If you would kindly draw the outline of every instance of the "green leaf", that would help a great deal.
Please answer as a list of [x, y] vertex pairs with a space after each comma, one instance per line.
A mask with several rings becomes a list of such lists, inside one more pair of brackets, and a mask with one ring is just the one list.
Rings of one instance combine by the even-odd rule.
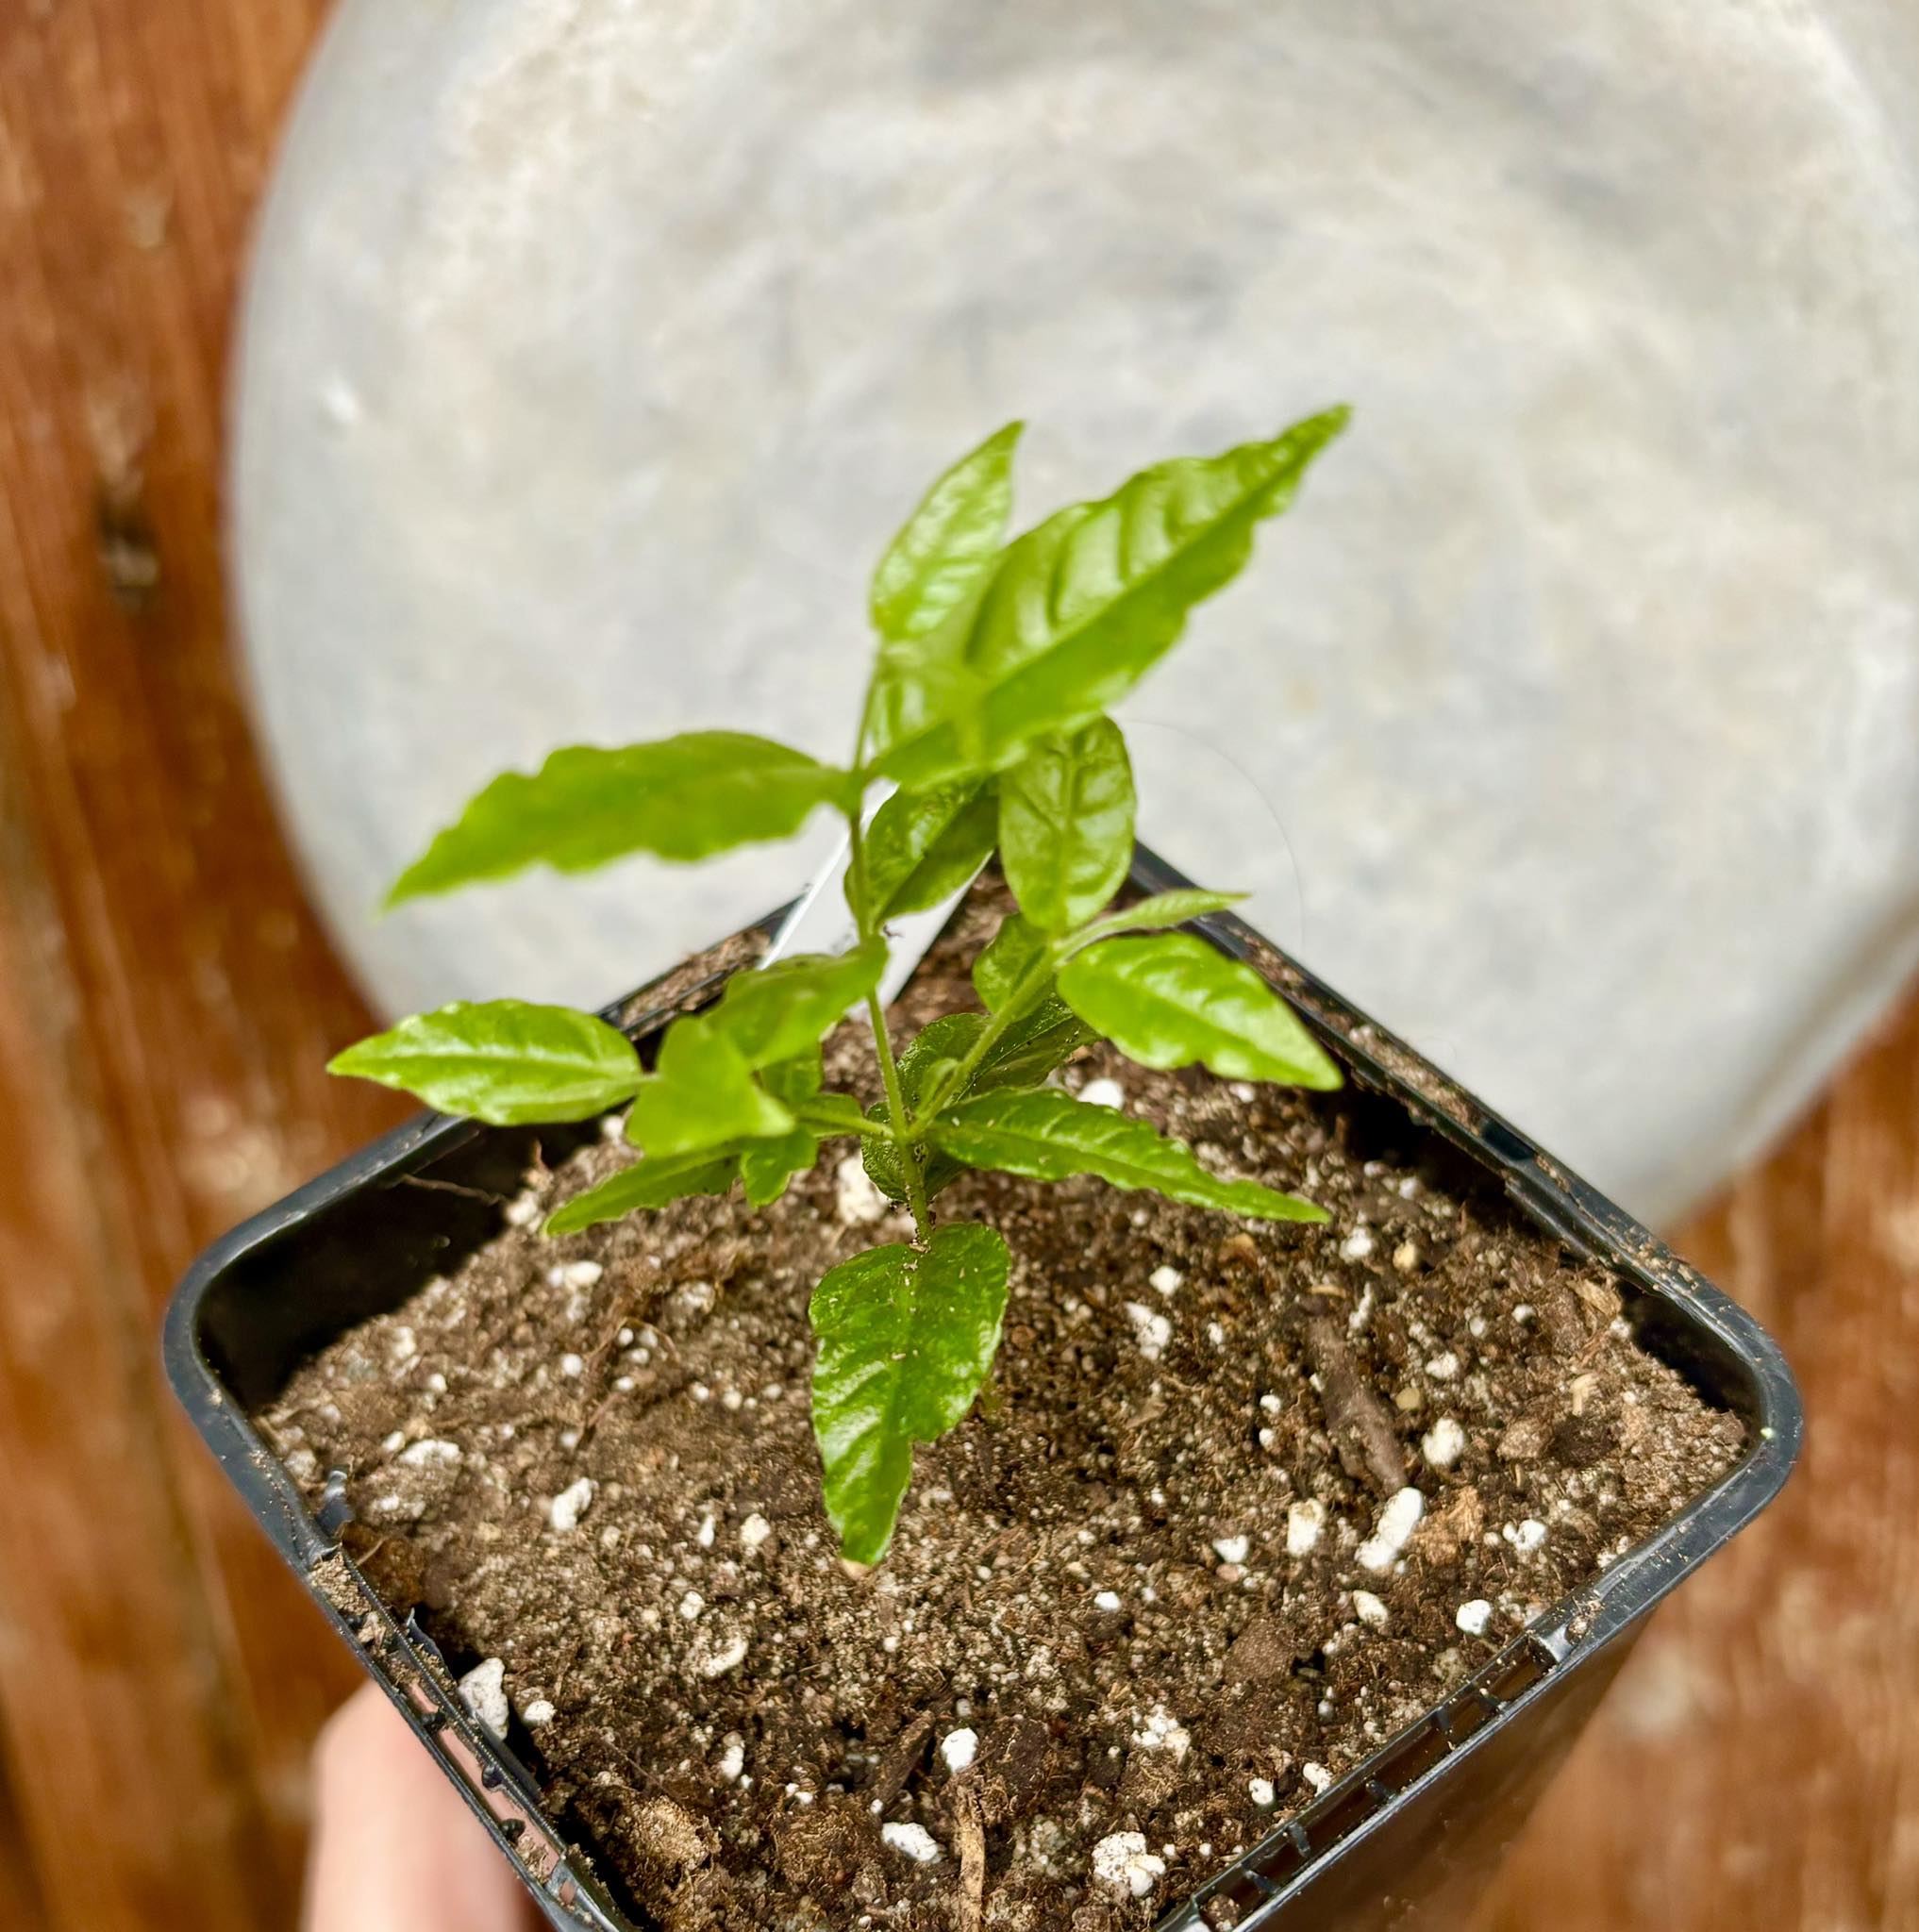
[[819, 1141], [801, 1125], [783, 1136], [751, 1141], [742, 1147], [738, 1166], [748, 1203], [762, 1208], [780, 1197], [793, 1175], [810, 1170], [819, 1156]]
[[925, 792], [896, 791], [880, 807], [866, 831], [868, 891], [876, 922], [934, 907], [969, 882], [991, 855], [997, 835], [998, 810], [995, 790], [989, 782], [975, 780]]
[[1017, 421], [1007, 425], [941, 475], [892, 542], [875, 572], [870, 599], [871, 619], [881, 639], [906, 641], [929, 633], [962, 600], [1000, 545], [1012, 502], [1011, 464], [1023, 425]]
[[936, 1228], [923, 1255], [901, 1243], [868, 1250], [837, 1266], [818, 1284], [809, 1311], [818, 1344], [812, 1388], [813, 1426], [824, 1464], [826, 1505], [847, 1558], [874, 1564], [885, 1555], [910, 1475], [912, 1444], [936, 1441], [963, 1419], [991, 1369], [1000, 1338], [1010, 1266], [1007, 1245], [996, 1232], [976, 1224], [954, 1224]]
[[1003, 921], [995, 936], [976, 958], [972, 971], [973, 984], [989, 1011], [996, 1013], [1010, 1000], [1046, 951], [1046, 939], [1023, 918], [1015, 913]]
[[[900, 1083], [909, 1110], [916, 1109], [934, 1083], [960, 1064], [986, 1023], [983, 1014], [955, 1013], [934, 1019], [903, 1048], [897, 1060]], [[862, 1144], [862, 1161], [870, 1180], [890, 1199], [901, 1203], [908, 1198], [904, 1162], [899, 1146], [889, 1139], [868, 1138]], [[926, 1162], [923, 1177], [928, 1201], [933, 1198], [962, 1172], [960, 1165], [935, 1152]], [[883, 1102], [870, 1109], [870, 1118], [883, 1122], [890, 1117]]]
[[749, 1068], [757, 1069], [793, 1058], [815, 1046], [848, 1011], [877, 985], [887, 962], [886, 943], [877, 938], [844, 955], [797, 955], [763, 968], [734, 973], [718, 1006], [705, 1016], [708, 1024], [730, 1041]]
[[637, 1053], [626, 1036], [603, 1021], [567, 1008], [500, 1000], [478, 1003], [460, 1002], [404, 1020], [392, 1029], [348, 1047], [328, 1063], [332, 1074], [366, 1078], [412, 1094], [439, 1111], [502, 1124], [576, 1120], [593, 1115], [635, 1093], [642, 1079]]
[[1344, 425], [1347, 411], [1340, 408], [1305, 420], [1270, 441], [1244, 444], [1213, 458], [1178, 459], [1141, 472], [1108, 499], [1062, 510], [1008, 546], [991, 575], [910, 649], [882, 650], [868, 703], [866, 744], [874, 770], [913, 789], [1002, 769], [1040, 735], [1081, 726], [1118, 702], [1178, 639], [1191, 608], [1229, 582], [1248, 558], [1256, 525], [1285, 508], [1310, 460]]
[[1028, 1013], [1012, 1024], [983, 1058], [969, 1084], [968, 1091], [976, 1092], [1006, 1088], [1035, 1086], [1099, 1036], [1051, 993]]
[[390, 890], [388, 904], [513, 874], [540, 862], [566, 874], [588, 871], [639, 851], [679, 862], [696, 860], [740, 844], [785, 838], [796, 832], [817, 805], [844, 797], [849, 775], [799, 751], [747, 733], [709, 731], [614, 749], [576, 746], [555, 751], [534, 775], [507, 772], [489, 783]]
[[791, 1112], [759, 1084], [739, 1050], [702, 1015], [677, 1020], [668, 1030], [661, 1045], [656, 1074], [642, 1081], [626, 1118], [626, 1138], [654, 1157], [714, 1149], [729, 1141], [786, 1135], [796, 1124]]
[[1323, 1223], [1328, 1216], [1316, 1206], [1252, 1181], [1222, 1179], [1201, 1167], [1186, 1145], [1162, 1136], [1151, 1124], [1111, 1108], [1089, 1105], [1053, 1088], [984, 1094], [963, 1101], [944, 1113], [932, 1130], [936, 1145], [972, 1167], [994, 1169], [1044, 1181], [1089, 1174], [1120, 1188], [1150, 1190], [1176, 1201], [1260, 1219]]
[[851, 1134], [861, 1135], [869, 1116], [852, 1095], [839, 1092], [823, 1092], [790, 1102], [802, 1124], [823, 1138]]
[[1198, 889], [1178, 889], [1147, 897], [1072, 935], [1076, 950], [1101, 939], [1126, 933], [1172, 927], [1229, 908], [1248, 896], [1243, 893], [1211, 891]]
[[1036, 741], [1022, 759], [1004, 774], [999, 786], [998, 844], [1007, 879], [1026, 919], [1045, 933], [1062, 933], [1092, 919], [1110, 900], [1130, 869], [1134, 843], [1135, 791], [1124, 736], [1111, 720], [1100, 718], [1077, 731], [1054, 734]]
[[684, 1196], [726, 1194], [740, 1169], [738, 1147], [671, 1156], [643, 1158], [561, 1206], [546, 1221], [542, 1231], [549, 1236], [569, 1235], [604, 1222], [618, 1220], [636, 1210], [658, 1208]]
[[1283, 999], [1249, 967], [1227, 958], [1196, 935], [1162, 934], [1143, 938], [1105, 940], [1074, 956], [1059, 972], [1058, 992], [1078, 1016], [1141, 1065], [1166, 1070], [1197, 1061], [1223, 1076], [1331, 1090], [1342, 1084], [1339, 1071]]
[[[761, 1072], [761, 1084], [775, 1099], [795, 1112], [820, 1095], [824, 1078], [823, 1057], [819, 1043], [815, 1042], [809, 1050], [765, 1067]], [[828, 1100], [840, 1096], [823, 1096]]]

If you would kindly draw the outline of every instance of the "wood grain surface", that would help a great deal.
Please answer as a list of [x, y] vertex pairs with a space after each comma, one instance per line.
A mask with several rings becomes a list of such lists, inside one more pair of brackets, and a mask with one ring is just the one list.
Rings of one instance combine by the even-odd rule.
[[[156, 1373], [156, 1320], [171, 1283], [203, 1242], [389, 1123], [398, 1106], [319, 1071], [366, 1017], [313, 922], [270, 810], [238, 697], [219, 572], [221, 398], [243, 231], [322, 0], [5, 0], [0, 6], [0, 1925], [92, 1932], [255, 1932], [292, 1924], [309, 1738], [353, 1673], [171, 1409]], [[1681, 1241], [1781, 1336], [1803, 1379], [1812, 1424], [1807, 1462], [1786, 1502], [1663, 1613], [1486, 1906], [1480, 1932], [1919, 1931], [1919, 1004], [1894, 1017], [1786, 1146]]]

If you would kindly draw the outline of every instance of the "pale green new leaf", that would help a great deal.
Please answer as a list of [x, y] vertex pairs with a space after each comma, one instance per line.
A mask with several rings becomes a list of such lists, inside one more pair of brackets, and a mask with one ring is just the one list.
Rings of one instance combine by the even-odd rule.
[[909, 640], [930, 632], [962, 600], [1001, 544], [1012, 500], [1011, 465], [1023, 424], [1014, 421], [1001, 428], [941, 476], [891, 543], [876, 570], [870, 599], [872, 620], [882, 640]]
[[990, 782], [975, 780], [923, 792], [895, 791], [880, 808], [866, 829], [867, 888], [876, 923], [933, 907], [968, 883], [990, 857], [997, 835], [998, 812], [995, 790]]
[[1070, 936], [1075, 950], [1102, 939], [1126, 933], [1173, 927], [1228, 908], [1245, 899], [1244, 893], [1213, 891], [1198, 889], [1176, 889], [1148, 897]]
[[797, 1126], [785, 1135], [743, 1143], [739, 1156], [739, 1169], [747, 1201], [758, 1208], [768, 1205], [784, 1192], [791, 1178], [812, 1168], [819, 1155], [819, 1141], [803, 1126]]
[[956, 1224], [936, 1228], [924, 1254], [899, 1243], [865, 1251], [836, 1267], [817, 1285], [809, 1314], [818, 1343], [812, 1388], [812, 1421], [824, 1465], [826, 1507], [847, 1558], [871, 1564], [885, 1556], [910, 1475], [912, 1444], [937, 1440], [962, 1420], [990, 1372], [999, 1342], [1010, 1263], [1006, 1244], [996, 1232], [980, 1224]]
[[945, 1111], [932, 1132], [936, 1146], [966, 1164], [1048, 1181], [1089, 1174], [1120, 1188], [1150, 1190], [1173, 1200], [1257, 1219], [1322, 1223], [1328, 1217], [1316, 1206], [1252, 1181], [1224, 1179], [1206, 1171], [1184, 1144], [1162, 1136], [1151, 1124], [1111, 1108], [1085, 1104], [1054, 1088], [982, 1094], [963, 1101]]
[[1033, 973], [1046, 950], [1046, 939], [1023, 918], [1016, 914], [1005, 918], [993, 938], [976, 958], [971, 976], [982, 1002], [991, 1013], [1000, 1011]]
[[1026, 920], [1044, 933], [1060, 934], [1092, 919], [1110, 900], [1130, 869], [1134, 845], [1135, 789], [1123, 733], [1110, 719], [1100, 718], [1076, 731], [1058, 733], [1037, 741], [999, 783], [998, 844], [1005, 874]]
[[809, 1096], [787, 1102], [802, 1123], [821, 1138], [849, 1135], [863, 1135], [869, 1118], [853, 1095], [839, 1092], [818, 1092]]
[[488, 784], [392, 887], [388, 904], [505, 876], [542, 862], [566, 874], [588, 871], [639, 851], [677, 861], [694, 861], [741, 844], [785, 838], [796, 832], [817, 806], [844, 796], [848, 774], [770, 740], [738, 732], [708, 731], [613, 749], [581, 746], [558, 749], [534, 774], [506, 772]]
[[1198, 1062], [1223, 1076], [1329, 1090], [1342, 1084], [1339, 1071], [1284, 1000], [1250, 967], [1229, 958], [1197, 936], [1175, 933], [1105, 940], [1074, 956], [1058, 973], [1058, 993], [1077, 1015], [1140, 1064], [1162, 1070]]
[[668, 1030], [661, 1044], [657, 1073], [641, 1084], [626, 1121], [626, 1139], [656, 1157], [714, 1149], [729, 1141], [783, 1136], [796, 1125], [792, 1112], [761, 1086], [732, 1041], [709, 1024], [709, 1015], [677, 1020]]
[[739, 1145], [678, 1155], [643, 1158], [562, 1205], [544, 1222], [543, 1233], [555, 1237], [576, 1233], [600, 1223], [618, 1220], [636, 1210], [656, 1209], [686, 1196], [726, 1193], [739, 1171]]
[[1310, 460], [1344, 425], [1346, 411], [1335, 408], [1297, 424], [1271, 441], [1243, 444], [1215, 458], [1176, 459], [1139, 473], [1108, 499], [1065, 509], [1011, 542], [987, 578], [910, 650], [882, 650], [868, 705], [866, 744], [873, 770], [916, 789], [1005, 768], [1037, 737], [1079, 726], [1114, 706], [1178, 639], [1191, 608], [1229, 582], [1248, 558], [1256, 525], [1285, 508]]
[[885, 942], [876, 938], [843, 955], [796, 955], [766, 967], [734, 973], [719, 1004], [706, 1017], [706, 1024], [732, 1043], [749, 1069], [768, 1067], [808, 1052], [858, 1003], [876, 986], [888, 961]]
[[363, 1040], [334, 1057], [327, 1069], [336, 1074], [361, 1077], [410, 1093], [439, 1111], [502, 1124], [578, 1120], [601, 1111], [634, 1094], [643, 1078], [634, 1047], [625, 1035], [602, 1020], [571, 1008], [509, 1000], [459, 1003], [404, 1020], [390, 1031]]

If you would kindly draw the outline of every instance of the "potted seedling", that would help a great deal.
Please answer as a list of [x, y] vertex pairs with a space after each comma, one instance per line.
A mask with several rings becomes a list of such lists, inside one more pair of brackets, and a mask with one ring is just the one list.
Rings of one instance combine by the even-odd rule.
[[[884, 554], [873, 582], [874, 669], [844, 765], [732, 731], [562, 752], [485, 787], [393, 887], [402, 901], [544, 866], [581, 872], [642, 851], [683, 862], [843, 819], [845, 948], [793, 953], [749, 930], [605, 1016], [505, 999], [443, 1007], [344, 1050], [333, 1070], [402, 1088], [446, 1118], [409, 1129], [205, 1257], [176, 1305], [170, 1345], [176, 1384], [292, 1560], [448, 1765], [561, 1925], [1100, 1932], [1443, 1914], [1472, 1890], [1657, 1595], [1777, 1491], [1797, 1435], [1791, 1384], [1762, 1336], [1622, 1215], [1226, 915], [1234, 896], [1176, 881], [1135, 847], [1132, 772], [1112, 709], [1230, 578], [1345, 419], [1334, 409], [1218, 457], [1164, 462], [1007, 541], [1016, 424], [941, 477]], [[958, 911], [889, 1012], [890, 931], [958, 898]]]

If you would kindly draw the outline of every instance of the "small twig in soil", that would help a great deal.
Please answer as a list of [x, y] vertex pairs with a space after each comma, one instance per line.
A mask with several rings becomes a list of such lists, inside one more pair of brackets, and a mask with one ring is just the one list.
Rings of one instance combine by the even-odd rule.
[[922, 1712], [909, 1725], [881, 1759], [869, 1795], [871, 1802], [884, 1807], [904, 1789], [934, 1724], [932, 1712]]
[[1404, 1453], [1383, 1404], [1363, 1378], [1336, 1320], [1325, 1312], [1315, 1294], [1301, 1305], [1308, 1317], [1303, 1334], [1306, 1354], [1320, 1382], [1321, 1399], [1329, 1433], [1347, 1474], [1357, 1480], [1368, 1479], [1383, 1493], [1392, 1494], [1407, 1481]]
[[417, 1174], [401, 1176], [401, 1185], [453, 1192], [492, 1205], [504, 1206], [507, 1198], [496, 1191]]
[[955, 1836], [960, 1857], [960, 1886], [955, 1901], [956, 1932], [980, 1932], [983, 1924], [983, 1900], [986, 1871], [986, 1843], [979, 1801], [970, 1774], [960, 1779], [954, 1790]]

